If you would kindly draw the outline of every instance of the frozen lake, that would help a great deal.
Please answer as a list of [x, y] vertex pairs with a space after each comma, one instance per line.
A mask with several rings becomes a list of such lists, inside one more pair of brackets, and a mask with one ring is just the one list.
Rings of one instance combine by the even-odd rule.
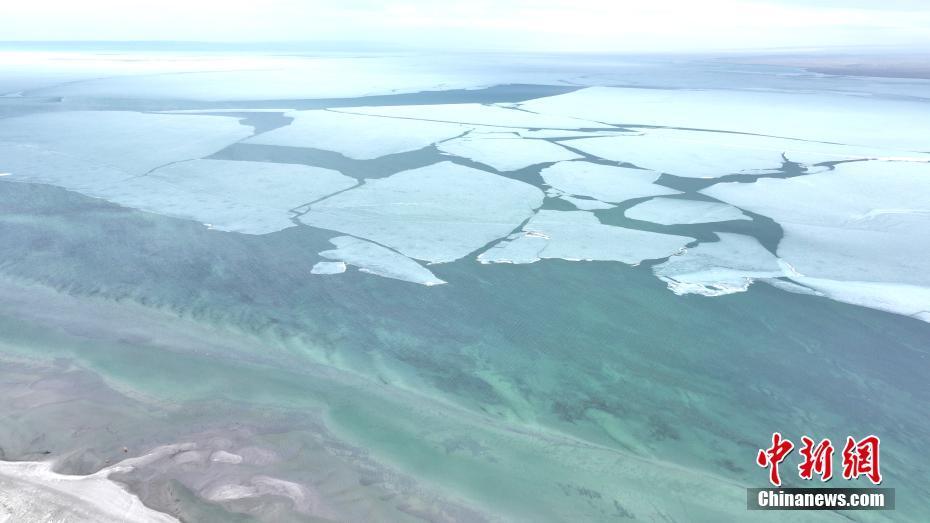
[[[754, 457], [774, 432], [814, 438], [881, 435], [884, 486], [897, 488], [897, 511], [849, 513], [855, 521], [923, 521], [930, 509], [924, 454], [930, 423], [930, 80], [829, 76], [775, 65], [736, 65], [708, 59], [466, 54], [454, 60], [431, 55], [0, 51], [0, 395], [15, 399], [0, 406], [0, 460], [37, 462], [31, 467], [0, 463], [0, 501], [17, 515], [35, 509], [17, 493], [32, 489], [53, 505], [75, 492], [87, 499], [86, 518], [103, 518], [139, 497], [138, 521], [298, 521], [316, 518], [344, 521], [792, 520], [745, 510], [745, 488], [765, 484]], [[844, 521], [840, 512], [808, 512], [795, 521]], [[127, 498], [101, 504], [116, 483], [128, 486]], [[56, 474], [79, 474], [64, 488]], [[787, 486], [807, 486], [792, 473]]]

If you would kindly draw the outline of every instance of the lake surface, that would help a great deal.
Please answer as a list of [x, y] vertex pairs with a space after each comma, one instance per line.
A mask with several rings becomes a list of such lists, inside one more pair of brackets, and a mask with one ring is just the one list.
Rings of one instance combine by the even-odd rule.
[[[194, 448], [112, 476], [153, 509], [187, 521], [420, 520], [459, 521], [667, 521], [786, 520], [922, 521], [930, 514], [925, 448], [930, 438], [930, 325], [918, 310], [870, 292], [850, 298], [818, 282], [860, 280], [842, 275], [772, 273], [726, 265], [746, 287], [735, 293], [728, 283], [697, 281], [703, 293], [675, 294], [656, 268], [682, 252], [636, 260], [542, 255], [546, 252], [589, 252], [605, 243], [598, 227], [562, 237], [517, 218], [509, 241], [544, 236], [549, 244], [534, 263], [479, 263], [475, 257], [504, 238], [477, 242], [469, 255], [440, 263], [407, 249], [406, 227], [413, 239], [431, 236], [391, 210], [358, 221], [395, 224], [373, 233], [313, 227], [314, 202], [292, 210], [281, 229], [259, 234], [236, 232], [258, 214], [210, 223], [190, 209], [209, 198], [209, 189], [188, 193], [120, 192], [93, 182], [109, 166], [133, 163], [101, 145], [93, 154], [105, 167], [75, 167], [73, 173], [28, 171], [34, 157], [0, 159], [0, 208], [0, 392], [13, 400], [0, 405], [0, 458], [15, 461], [54, 460], [58, 472], [84, 475], [163, 445], [194, 442]], [[292, 85], [278, 98], [263, 84], [252, 99], [235, 92], [210, 101], [161, 75], [137, 90], [132, 75], [37, 85], [34, 74], [16, 97], [0, 98], [0, 121], [42, 115], [123, 111], [149, 115], [152, 111], [193, 110], [184, 117], [240, 121], [248, 132], [197, 158], [330, 169], [365, 183], [327, 198], [338, 198], [399, 174], [446, 162], [540, 189], [541, 210], [591, 215], [604, 227], [647, 232], [642, 247], [655, 237], [683, 237], [689, 252], [720, 241], [718, 232], [750, 238], [766, 252], [795, 264], [782, 249], [798, 229], [740, 202], [745, 219], [667, 225], [628, 218], [626, 211], [654, 196], [618, 200], [555, 188], [547, 173], [554, 160], [501, 171], [478, 159], [443, 152], [443, 141], [368, 159], [320, 147], [247, 143], [252, 137], [296, 125], [299, 110], [459, 104], [513, 104], [576, 95], [591, 85], [661, 91], [675, 105], [682, 89], [795, 96], [804, 107], [812, 90], [841, 105], [862, 93], [908, 110], [927, 112], [928, 82], [829, 77], [769, 66], [724, 66], [711, 61], [680, 63], [599, 57], [569, 67], [561, 57], [517, 61], [516, 73], [494, 81], [507, 56], [482, 69], [480, 60], [442, 82], [396, 81], [406, 93], [328, 96], [314, 87], [297, 99]], [[898, 490], [895, 512], [746, 513], [744, 488], [765, 486], [768, 475], [754, 460], [776, 430], [790, 439], [880, 435], [884, 486]], [[715, 156], [714, 179], [657, 167], [654, 185], [670, 199], [733, 203], [729, 196], [700, 192], [719, 183], [747, 186], [843, 175], [847, 160], [792, 161], [790, 152], [762, 173]], [[538, 139], [578, 156], [566, 163], [649, 170], [651, 165], [600, 156], [573, 142], [649, 134], [656, 122], [591, 118], [597, 107], [575, 116], [595, 122]], [[341, 235], [364, 238], [413, 260], [446, 284], [424, 285], [390, 276], [408, 265], [362, 265], [346, 254], [324, 255]], [[920, 249], [925, 209], [907, 207], [907, 221], [883, 223], [875, 242], [909, 233]], [[921, 278], [866, 259], [878, 283], [921, 288]], [[532, 133], [537, 127], [454, 121], [484, 127], [470, 133]], [[316, 262], [343, 259], [350, 269], [335, 275], [310, 274]], [[12, 151], [24, 151], [26, 122], [1, 135]], [[670, 128], [763, 133], [703, 125], [710, 107], [687, 126], [671, 121]], [[796, 474], [797, 453], [781, 465], [786, 486], [807, 486]], [[595, 211], [581, 211], [564, 194], [613, 206]], [[425, 192], [420, 205], [472, 208]], [[929, 151], [901, 141], [901, 150], [917, 157]], [[57, 148], [66, 138], [28, 138]], [[806, 253], [828, 248], [805, 236]], [[810, 292], [788, 292], [779, 282], [802, 286]], [[829, 486], [869, 486], [835, 478]], [[401, 73], [382, 73], [388, 87]], [[895, 147], [894, 131], [880, 146]], [[381, 122], [386, 137], [396, 122]], [[480, 214], [455, 218], [480, 223]]]

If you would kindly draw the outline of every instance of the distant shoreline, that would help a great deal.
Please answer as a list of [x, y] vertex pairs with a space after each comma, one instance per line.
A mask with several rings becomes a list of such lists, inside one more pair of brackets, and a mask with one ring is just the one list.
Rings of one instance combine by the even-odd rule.
[[915, 79], [930, 79], [930, 65], [922, 70], [903, 67], [899, 68], [892, 67], [884, 68], [873, 66], [853, 66], [815, 67], [804, 67], [805, 70], [812, 72], [830, 75], [852, 76], [886, 78]]
[[723, 62], [746, 64], [796, 67], [811, 72], [830, 75], [910, 79], [930, 79], [930, 54], [874, 54], [866, 53], [859, 55], [855, 54], [809, 55], [800, 54], [782, 55], [746, 55], [730, 58], [721, 58]]

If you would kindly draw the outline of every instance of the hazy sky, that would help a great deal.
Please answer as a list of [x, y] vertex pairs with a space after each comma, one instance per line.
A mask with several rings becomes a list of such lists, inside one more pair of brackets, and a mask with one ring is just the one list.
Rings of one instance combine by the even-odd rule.
[[671, 51], [797, 47], [897, 45], [930, 48], [930, 0], [476, 0], [448, 2], [437, 0], [177, 0], [142, 1], [122, 0], [1, 0], [2, 40], [130, 40], [263, 41], [329, 41], [380, 42], [412, 47], [536, 50], [597, 51]]

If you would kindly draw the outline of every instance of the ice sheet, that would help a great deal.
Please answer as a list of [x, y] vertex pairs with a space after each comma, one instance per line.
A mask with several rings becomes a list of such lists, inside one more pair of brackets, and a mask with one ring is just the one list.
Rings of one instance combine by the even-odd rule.
[[659, 198], [645, 201], [625, 210], [625, 216], [632, 219], [667, 225], [676, 224], [689, 224], [719, 222], [734, 220], [750, 220], [750, 218], [734, 207], [723, 203], [698, 200], [690, 200], [675, 198]]
[[522, 108], [548, 115], [592, 119], [619, 125], [640, 125], [738, 132], [914, 152], [927, 151], [926, 136], [930, 135], [930, 109], [921, 101], [860, 96], [841, 93], [781, 92], [769, 90], [671, 90], [627, 88], [592, 87], [565, 94], [533, 100], [519, 104]]
[[417, 150], [441, 141], [462, 135], [475, 127], [458, 124], [368, 116], [323, 110], [290, 111], [285, 115], [295, 119], [290, 125], [259, 134], [249, 139], [246, 143], [321, 149], [336, 152], [355, 159], [372, 159], [387, 155]]
[[656, 172], [645, 170], [603, 165], [582, 161], [569, 161], [555, 164], [542, 170], [541, 174], [545, 182], [552, 187], [570, 195], [591, 197], [604, 202], [619, 202], [642, 197], [675, 194], [681, 192], [652, 183], [660, 176]]
[[338, 248], [321, 252], [321, 256], [358, 267], [362, 271], [384, 277], [422, 284], [429, 286], [442, 284], [446, 282], [438, 278], [430, 271], [409, 258], [390, 249], [371, 242], [348, 236], [338, 236], [329, 241]]
[[[637, 135], [623, 135], [566, 141], [566, 145], [607, 160], [630, 163], [637, 166], [684, 177], [713, 178], [729, 174], [761, 174], [778, 170], [785, 160], [809, 166], [824, 162], [896, 157], [901, 151], [858, 146], [809, 142], [764, 136], [721, 132], [693, 131], [674, 129], [648, 129]], [[908, 153], [912, 156], [901, 158], [913, 161], [930, 161], [930, 155]]]
[[746, 291], [755, 279], [766, 278], [775, 278], [784, 276], [784, 272], [776, 257], [750, 236], [728, 233], [717, 233], [720, 239], [716, 242], [704, 242], [677, 256], [673, 256], [666, 261], [652, 268], [658, 278], [666, 283], [671, 290], [677, 294], [699, 294], [707, 296], [715, 296]]
[[618, 261], [629, 264], [636, 264], [648, 259], [661, 259], [680, 251], [692, 238], [636, 230], [602, 224], [593, 213], [582, 211], [565, 211], [541, 210], [523, 228], [523, 232], [514, 234], [478, 256], [480, 263], [531, 263], [541, 259], [554, 258], [576, 261]]
[[47, 113], [0, 119], [0, 170], [10, 172], [13, 180], [53, 184], [94, 196], [102, 196], [97, 192], [103, 186], [128, 177], [143, 174], [160, 166], [179, 161], [207, 156], [251, 134], [251, 128], [230, 117], [155, 114], [121, 111], [76, 111]]
[[443, 142], [437, 146], [443, 152], [475, 161], [492, 167], [500, 171], [511, 171], [542, 163], [576, 159], [581, 156], [555, 144], [542, 140], [527, 139], [474, 133], [463, 137]]
[[[718, 184], [702, 191], [712, 196], [773, 219], [784, 229], [784, 237], [778, 247], [778, 255], [791, 265], [796, 274], [792, 279], [815, 288], [837, 299], [866, 305], [872, 295], [874, 307], [906, 314], [916, 314], [927, 308], [911, 297], [922, 295], [920, 290], [897, 293], [892, 289], [930, 288], [930, 272], [926, 255], [930, 240], [930, 203], [925, 196], [930, 193], [930, 165], [919, 163], [870, 161], [841, 164], [833, 171], [787, 179], [768, 179], [749, 184]], [[804, 278], [832, 281], [815, 284]]]
[[773, 139], [728, 133], [692, 132], [664, 129], [653, 129], [638, 135], [588, 138], [572, 140], [569, 145], [586, 153], [609, 160], [628, 163], [644, 168], [685, 177], [710, 178], [736, 173], [757, 173], [778, 169], [782, 164], [782, 150], [770, 143]]
[[[542, 138], [546, 139], [559, 138], [579, 138], [588, 137], [607, 136], [628, 135], [639, 134], [636, 132], [626, 132], [619, 129], [615, 131], [580, 131], [552, 129], [529, 129], [516, 131], [519, 135], [525, 138]], [[571, 146], [571, 140], [567, 140], [566, 144]]]
[[459, 104], [412, 105], [377, 107], [340, 108], [339, 112], [386, 116], [398, 118], [450, 122], [483, 126], [520, 128], [578, 129], [604, 127], [600, 123], [568, 117], [541, 115], [500, 105], [489, 105], [474, 103]]
[[301, 165], [243, 161], [209, 160], [194, 160], [176, 163], [157, 169], [149, 174], [102, 187], [97, 191], [98, 195], [119, 204], [161, 214], [191, 219], [207, 224], [216, 229], [251, 234], [265, 234], [293, 226], [289, 210], [356, 185], [358, 181], [332, 170]]
[[359, 187], [339, 194], [314, 204], [300, 220], [308, 225], [337, 231], [377, 242], [410, 257], [431, 262], [447, 262], [460, 258], [513, 231], [541, 205], [544, 193], [529, 184], [449, 162], [443, 162], [425, 167], [401, 172], [386, 178], [368, 180]]

